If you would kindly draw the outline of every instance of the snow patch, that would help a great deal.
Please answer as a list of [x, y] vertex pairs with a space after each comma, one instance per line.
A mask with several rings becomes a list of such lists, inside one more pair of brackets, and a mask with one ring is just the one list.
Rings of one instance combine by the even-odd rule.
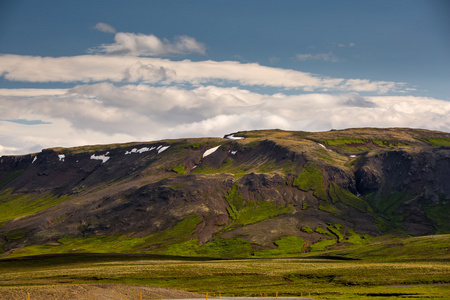
[[158, 149], [158, 154], [159, 154], [168, 149], [170, 146], [165, 146], [163, 147], [162, 146], [158, 147], [159, 151]]
[[142, 153], [150, 151], [150, 148], [146, 147], [144, 147], [136, 151], [139, 153]]
[[64, 162], [65, 160], [65, 155], [64, 154], [60, 154], [58, 155], [59, 161], [60, 161]]
[[230, 135], [226, 135], [225, 138], [233, 140], [237, 140], [244, 139], [244, 137], [235, 137], [234, 134], [228, 134]]
[[102, 163], [104, 163], [110, 159], [110, 157], [108, 157], [109, 153], [108, 151], [106, 154], [102, 155], [94, 155], [96, 154], [91, 155], [90, 159], [97, 160], [102, 160]]
[[133, 148], [132, 150], [128, 151], [125, 152], [125, 155], [128, 155], [133, 153], [137, 153], [138, 149], [137, 151], [137, 148]]
[[[134, 153], [138, 153], [142, 154], [142, 153], [151, 151], [155, 149], [156, 149], [156, 147], [150, 147], [152, 148], [147, 147], [143, 147], [139, 149], [135, 148], [131, 149], [133, 150], [127, 151], [125, 152], [125, 156], [126, 155]], [[157, 148], [160, 149], [163, 146], [162, 145]]]
[[126, 150], [125, 155], [128, 155], [134, 153], [141, 153], [139, 154], [146, 152], [153, 151], [151, 150], [155, 149], [155, 147], [147, 148], [149, 147], [144, 147], [139, 149], [135, 148], [131, 149], [133, 150], [127, 151]]
[[37, 160], [37, 156], [35, 156], [32, 162], [32, 164]]
[[332, 150], [327, 148], [326, 146], [320, 143], [318, 143], [318, 145], [329, 151], [333, 151]]
[[215, 152], [221, 145], [217, 146], [213, 148], [206, 150], [203, 155], [203, 158]]

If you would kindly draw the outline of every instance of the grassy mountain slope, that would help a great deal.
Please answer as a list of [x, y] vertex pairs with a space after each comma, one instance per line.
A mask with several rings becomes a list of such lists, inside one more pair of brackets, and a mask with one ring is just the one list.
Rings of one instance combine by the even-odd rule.
[[98, 252], [146, 253], [195, 256], [246, 257], [290, 256], [365, 245], [380, 236], [430, 235], [450, 233], [448, 217], [450, 210], [450, 134], [425, 130], [364, 128], [311, 133], [274, 130], [239, 132], [228, 138], [207, 138], [168, 140], [153, 142], [47, 149], [39, 153], [22, 156], [5, 156], [0, 158], [0, 251], [3, 257], [51, 253]]

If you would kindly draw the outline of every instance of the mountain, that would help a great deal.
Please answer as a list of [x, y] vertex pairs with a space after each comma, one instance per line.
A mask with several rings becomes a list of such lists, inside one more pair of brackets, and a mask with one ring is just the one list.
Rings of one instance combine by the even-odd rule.
[[159, 254], [230, 257], [255, 257], [292, 255], [365, 243], [378, 236], [389, 235], [429, 235], [450, 233], [448, 218], [450, 211], [450, 133], [402, 128], [379, 129], [362, 128], [321, 132], [267, 130], [239, 132], [220, 138], [203, 138], [168, 140], [144, 143], [134, 143], [46, 149], [39, 153], [0, 157], [0, 252], [2, 257], [52, 253], [83, 252], [154, 253]]

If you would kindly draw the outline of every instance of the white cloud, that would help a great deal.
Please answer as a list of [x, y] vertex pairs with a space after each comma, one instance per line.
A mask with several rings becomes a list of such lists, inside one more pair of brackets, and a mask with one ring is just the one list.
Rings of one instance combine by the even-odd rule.
[[139, 82], [148, 83], [205, 85], [212, 84], [216, 85], [221, 83], [228, 84], [250, 86], [263, 86], [293, 89], [302, 89], [306, 91], [328, 90], [384, 93], [392, 91], [400, 91], [406, 87], [404, 83], [373, 81], [362, 79], [354, 79], [332, 78], [294, 70], [263, 66], [256, 63], [241, 63], [233, 61], [204, 61], [194, 62], [189, 60], [173, 61], [167, 59], [143, 57], [123, 56], [108, 56], [88, 55], [69, 57], [49, 57], [10, 55], [0, 55], [0, 73], [5, 79], [13, 81], [42, 82], [100, 82], [104, 81], [121, 82]]
[[110, 25], [105, 23], [97, 23], [94, 28], [99, 31], [109, 33], [116, 33], [116, 29]]
[[20, 89], [0, 89], [0, 96], [9, 96], [28, 97], [45, 96], [49, 96], [64, 95], [67, 91], [67, 89], [43, 89], [27, 88], [24, 88]]
[[94, 53], [113, 55], [147, 56], [165, 56], [175, 54], [185, 54], [194, 53], [205, 54], [206, 50], [204, 44], [198, 42], [193, 38], [185, 35], [176, 37], [172, 43], [166, 39], [161, 40], [154, 35], [148, 35], [131, 33], [117, 32], [114, 38], [115, 42], [112, 44], [105, 44], [95, 48], [90, 49], [89, 52]]
[[7, 147], [0, 145], [0, 155], [2, 154], [7, 155], [9, 154], [20, 153], [21, 150], [24, 150], [22, 149], [21, 149], [14, 147]]
[[41, 120], [51, 124], [29, 125], [0, 121], [0, 155], [38, 151], [39, 147], [72, 146], [90, 144], [152, 140], [166, 138], [218, 136], [241, 130], [278, 128], [288, 130], [300, 130], [313, 131], [355, 127], [411, 127], [450, 131], [450, 102], [430, 98], [406, 96], [387, 96], [363, 97], [355, 93], [335, 95], [325, 94], [306, 94], [288, 95], [280, 93], [269, 95], [252, 92], [244, 89], [212, 86], [202, 86], [190, 90], [177, 87], [153, 87], [145, 84], [117, 86], [111, 83], [80, 85], [68, 90], [63, 94], [57, 92], [36, 90], [36, 98], [23, 91], [0, 94], [0, 120], [13, 119]]
[[376, 91], [379, 93], [387, 93], [390, 91], [401, 90], [404, 86], [406, 89], [406, 83], [400, 83], [384, 81], [372, 81], [364, 79], [349, 79], [340, 86], [340, 90], [344, 91], [367, 92]]
[[323, 53], [309, 54], [298, 54], [296, 55], [297, 59], [301, 61], [316, 60], [328, 61], [335, 62], [339, 61], [337, 57], [331, 52], [327, 53]]
[[[23, 154], [39, 152], [45, 148], [60, 146], [67, 147], [73, 147], [82, 145], [103, 144], [108, 144], [112, 142], [125, 143], [133, 140], [134, 135], [118, 134], [106, 134], [95, 129], [82, 130], [75, 128], [71, 122], [63, 119], [52, 119], [52, 124], [32, 126], [0, 121], [0, 132], [6, 133], [0, 136], [0, 156], [5, 155]], [[151, 139], [149, 135], [148, 139]]]

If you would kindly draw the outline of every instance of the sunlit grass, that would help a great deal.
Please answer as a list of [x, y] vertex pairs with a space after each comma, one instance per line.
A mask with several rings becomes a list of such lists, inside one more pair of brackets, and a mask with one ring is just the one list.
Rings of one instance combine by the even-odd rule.
[[444, 285], [408, 287], [408, 285], [442, 284], [450, 282], [450, 265], [444, 261], [375, 262], [369, 261], [342, 261], [319, 259], [257, 259], [214, 261], [193, 261], [159, 260], [142, 257], [120, 259], [116, 257], [86, 257], [77, 259], [69, 258], [50, 258], [31, 261], [22, 261], [0, 262], [0, 286], [18, 286], [26, 284], [99, 283], [116, 283], [167, 287], [194, 292], [227, 295], [258, 296], [262, 293], [283, 296], [291, 296], [310, 295], [318, 299], [364, 299], [366, 294], [402, 294], [420, 297], [442, 297], [449, 294], [449, 286]]
[[55, 205], [60, 203], [68, 199], [68, 196], [63, 196], [59, 197], [48, 193], [44, 195], [28, 193], [20, 194], [13, 194], [11, 190], [4, 190], [0, 195], [0, 225], [5, 222], [15, 218], [30, 215]]

